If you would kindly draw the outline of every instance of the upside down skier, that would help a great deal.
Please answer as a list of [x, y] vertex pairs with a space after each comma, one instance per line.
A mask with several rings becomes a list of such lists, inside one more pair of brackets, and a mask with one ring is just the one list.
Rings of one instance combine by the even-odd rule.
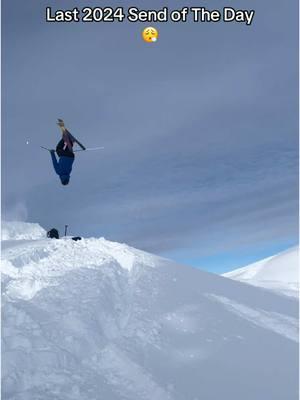
[[58, 143], [56, 147], [56, 152], [59, 158], [58, 162], [55, 154], [55, 150], [50, 150], [53, 166], [56, 173], [59, 177], [62, 185], [67, 185], [69, 182], [73, 164], [75, 157], [74, 153], [73, 148], [74, 143], [76, 143], [84, 150], [86, 149], [78, 140], [73, 137], [69, 131], [65, 128], [64, 121], [58, 118], [58, 125], [61, 129], [62, 133], [62, 139]]

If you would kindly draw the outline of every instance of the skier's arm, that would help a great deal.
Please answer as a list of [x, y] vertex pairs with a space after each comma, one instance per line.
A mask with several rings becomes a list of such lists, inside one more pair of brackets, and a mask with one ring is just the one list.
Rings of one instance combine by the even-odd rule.
[[60, 175], [59, 172], [60, 172], [59, 165], [56, 158], [55, 153], [56, 152], [52, 151], [50, 153], [51, 155], [53, 166], [56, 173], [56, 174]]
[[73, 153], [73, 149], [72, 144], [70, 140], [70, 137], [72, 137], [70, 133], [65, 129], [65, 130], [63, 134], [63, 139], [67, 145], [67, 146], [69, 150], [69, 151]]

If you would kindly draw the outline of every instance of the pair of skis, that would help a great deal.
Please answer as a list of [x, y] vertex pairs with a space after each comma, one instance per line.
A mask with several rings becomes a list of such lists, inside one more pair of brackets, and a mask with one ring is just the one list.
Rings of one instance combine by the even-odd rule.
[[[85, 148], [73, 135], [68, 132], [65, 127], [64, 122], [62, 119], [58, 119], [58, 121], [57, 125], [62, 129], [63, 136], [63, 138], [66, 132], [67, 132], [67, 135], [69, 135], [71, 139], [81, 147], [81, 149], [75, 150], [73, 150], [73, 152], [86, 151], [93, 151], [103, 149], [105, 148], [103, 147]], [[50, 151], [52, 150], [43, 146], [40, 146], [41, 148], [46, 150]]]

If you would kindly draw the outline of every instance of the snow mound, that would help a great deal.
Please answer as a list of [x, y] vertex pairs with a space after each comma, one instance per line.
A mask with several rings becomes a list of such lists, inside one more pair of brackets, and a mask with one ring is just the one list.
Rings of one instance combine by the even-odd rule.
[[228, 273], [223, 274], [223, 276], [256, 286], [264, 287], [270, 289], [292, 296], [298, 297], [299, 289], [299, 260], [298, 247], [294, 247], [279, 254], [262, 260], [245, 267], [234, 270]]
[[11, 279], [6, 288], [6, 295], [12, 299], [22, 299], [27, 300], [31, 299], [41, 290], [51, 286], [56, 285], [59, 279], [67, 274], [77, 270], [88, 269], [99, 269], [99, 266], [106, 266], [113, 265], [129, 271], [136, 265], [155, 265], [155, 256], [150, 256], [144, 252], [132, 249], [126, 245], [108, 241], [103, 238], [98, 239], [92, 238], [79, 241], [74, 241], [69, 238], [63, 238], [59, 240], [53, 239], [47, 239], [35, 241], [31, 243], [25, 241], [13, 246], [9, 243], [7, 247], [4, 241], [2, 245], [3, 254], [2, 265], [2, 273]]
[[46, 231], [38, 224], [34, 223], [18, 222], [19, 221], [10, 222], [2, 221], [1, 226], [1, 240], [31, 240], [38, 239], [42, 238], [46, 236]]
[[183, 400], [212, 399], [251, 400], [255, 399], [294, 400], [298, 399], [298, 361], [297, 357], [298, 339], [298, 304], [295, 299], [181, 265], [118, 243], [92, 238], [75, 242], [68, 238], [58, 240], [52, 239], [8, 241], [2, 242], [2, 393], [5, 400], [89, 400], [93, 399], [118, 400]]

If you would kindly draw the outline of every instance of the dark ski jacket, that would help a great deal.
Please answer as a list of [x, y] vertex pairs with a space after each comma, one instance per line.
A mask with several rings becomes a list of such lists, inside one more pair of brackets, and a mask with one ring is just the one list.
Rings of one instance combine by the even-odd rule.
[[65, 177], [70, 178], [70, 174], [72, 170], [72, 166], [74, 161], [74, 157], [60, 156], [58, 162], [57, 160], [54, 152], [51, 152], [52, 161], [54, 169], [57, 175], [61, 177]]

